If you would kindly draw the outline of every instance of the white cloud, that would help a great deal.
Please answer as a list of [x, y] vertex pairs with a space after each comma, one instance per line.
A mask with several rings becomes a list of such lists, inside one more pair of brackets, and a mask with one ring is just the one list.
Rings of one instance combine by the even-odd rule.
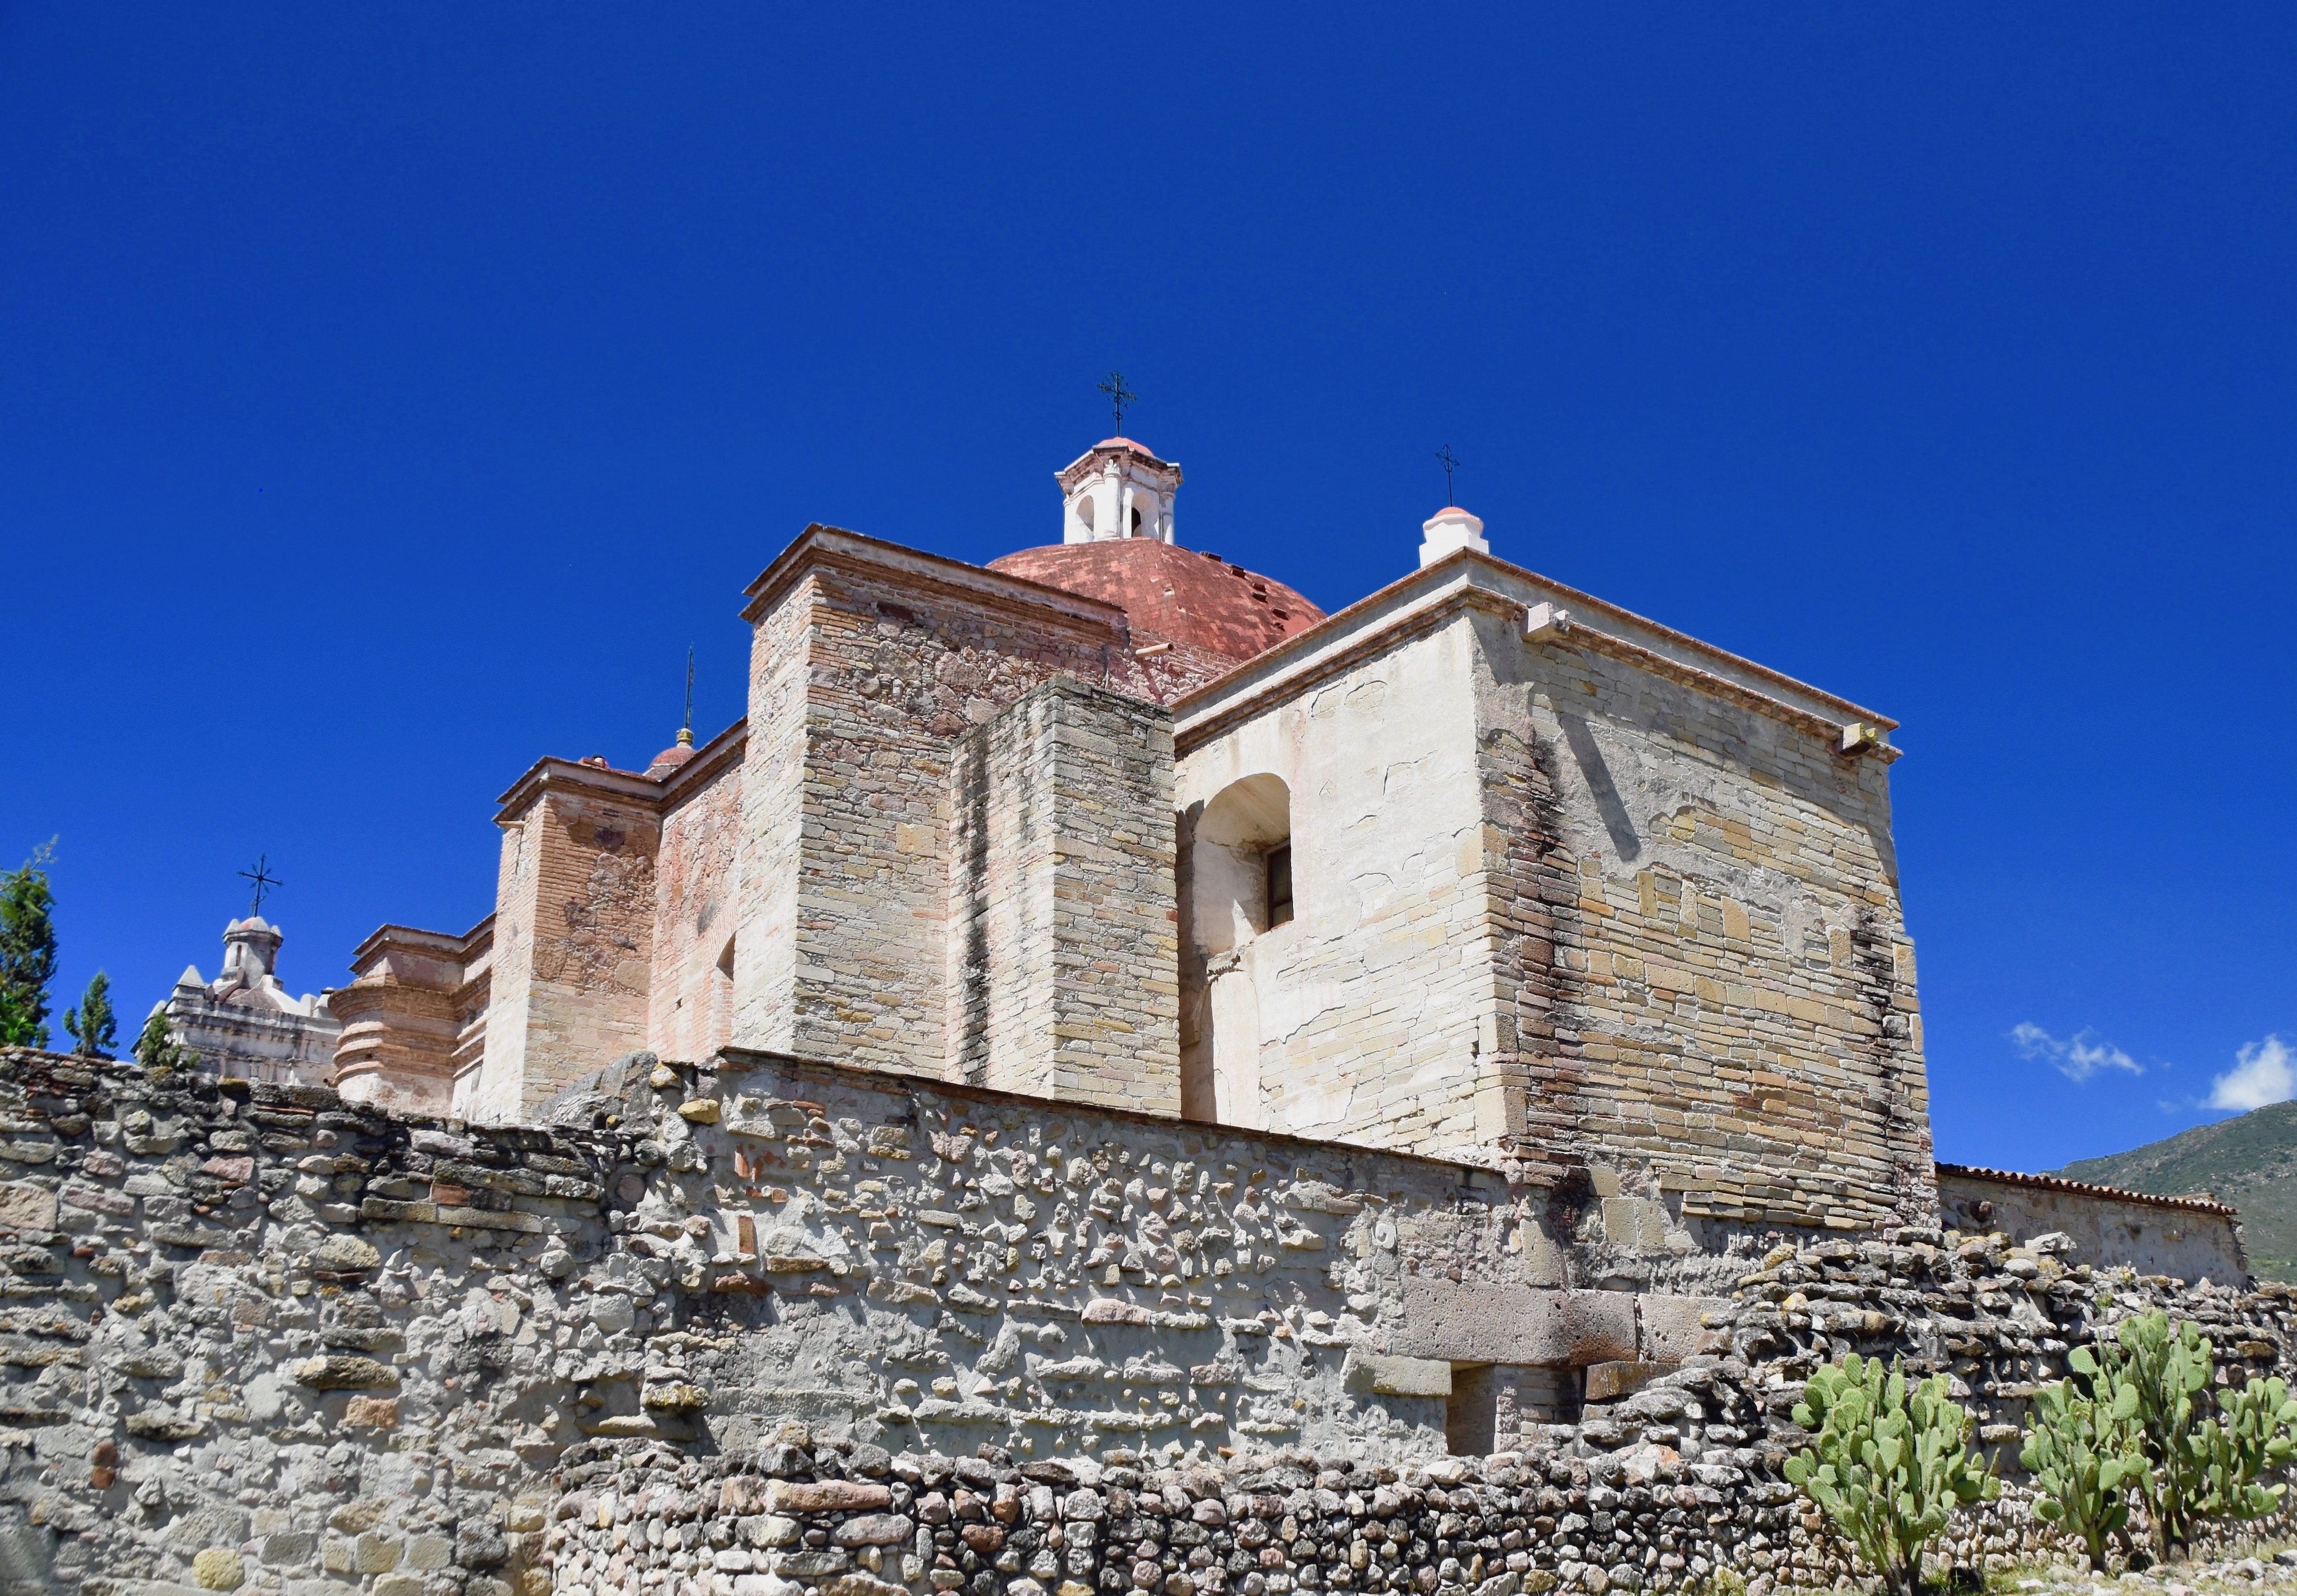
[[2290, 1099], [2297, 1084], [2297, 1069], [2293, 1069], [2292, 1051], [2277, 1035], [2269, 1035], [2261, 1041], [2246, 1044], [2239, 1049], [2235, 1068], [2213, 1079], [2210, 1107], [2244, 1112]]
[[2142, 1075], [2145, 1068], [2127, 1052], [2099, 1038], [2095, 1032], [2087, 1028], [2064, 1040], [2053, 1037], [2042, 1028], [2029, 1022], [2018, 1024], [2009, 1034], [2023, 1057], [2046, 1061], [2076, 1083], [2086, 1082], [2101, 1069], [2118, 1069]]

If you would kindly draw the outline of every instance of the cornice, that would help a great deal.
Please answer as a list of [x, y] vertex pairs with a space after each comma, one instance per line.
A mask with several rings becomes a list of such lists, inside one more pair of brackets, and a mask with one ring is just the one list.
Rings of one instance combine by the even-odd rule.
[[[1467, 548], [1400, 580], [1307, 629], [1175, 702], [1176, 745], [1181, 752], [1428, 627], [1465, 603], [1521, 619], [1540, 605], [1568, 613], [1568, 621], [1543, 634], [1542, 646], [1584, 648], [1614, 656], [1700, 691], [1770, 716], [1840, 746], [1846, 730], [1864, 727], [1887, 734], [1898, 721], [1525, 569]], [[1869, 751], [1889, 763], [1902, 751], [1879, 741]]]
[[1122, 647], [1130, 646], [1126, 612], [1120, 606], [991, 570], [816, 522], [807, 528], [744, 592], [748, 600], [741, 617], [753, 625], [810, 572], [826, 567], [899, 581], [976, 604], [1004, 609], [1042, 624], [1049, 615]]

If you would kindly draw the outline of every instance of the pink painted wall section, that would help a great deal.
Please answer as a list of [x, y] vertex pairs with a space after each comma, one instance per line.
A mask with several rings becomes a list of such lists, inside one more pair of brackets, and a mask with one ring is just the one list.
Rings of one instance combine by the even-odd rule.
[[682, 795], [664, 818], [655, 866], [656, 889], [653, 980], [648, 992], [647, 1047], [664, 1058], [697, 1061], [732, 1040], [732, 967], [736, 957], [743, 767], [737, 759], [726, 764]]

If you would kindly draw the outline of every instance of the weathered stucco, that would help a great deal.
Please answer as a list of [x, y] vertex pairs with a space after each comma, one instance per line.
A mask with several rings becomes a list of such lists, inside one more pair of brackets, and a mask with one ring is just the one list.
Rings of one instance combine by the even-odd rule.
[[1938, 1167], [1938, 1190], [1945, 1222], [1974, 1231], [2000, 1231], [2019, 1244], [2050, 1232], [2069, 1236], [2081, 1256], [2132, 1266], [2141, 1274], [2246, 1285], [2251, 1276], [2235, 1210], [2205, 1199], [2158, 1198], [2080, 1183], [1943, 1164]]

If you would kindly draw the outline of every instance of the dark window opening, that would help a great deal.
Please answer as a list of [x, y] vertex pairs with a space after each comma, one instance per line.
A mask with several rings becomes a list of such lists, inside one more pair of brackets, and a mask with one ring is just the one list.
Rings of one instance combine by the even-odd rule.
[[1265, 857], [1268, 915], [1268, 924], [1271, 927], [1290, 922], [1294, 917], [1294, 904], [1291, 846], [1287, 843], [1270, 850]]
[[1133, 534], [1137, 536], [1140, 532], [1142, 523], [1142, 515], [1139, 508], [1135, 507], [1131, 511], [1131, 529]]

